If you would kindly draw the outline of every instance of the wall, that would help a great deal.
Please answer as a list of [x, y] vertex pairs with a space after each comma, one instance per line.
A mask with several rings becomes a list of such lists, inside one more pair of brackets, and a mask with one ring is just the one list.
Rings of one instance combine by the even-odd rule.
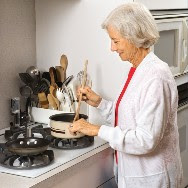
[[35, 4], [34, 0], [0, 0], [0, 71], [1, 69], [0, 78], [1, 93], [0, 102], [0, 129], [4, 128], [9, 126], [10, 120], [10, 98], [17, 96], [19, 96], [19, 87], [21, 83], [18, 74], [20, 72], [24, 72], [28, 66], [36, 64], [36, 44], [35, 39], [36, 35], [35, 20]]
[[178, 0], [180, 1], [174, 0], [164, 0], [166, 1], [160, 0], [155, 1], [149, 0], [134, 0], [134, 2], [140, 2], [144, 4], [151, 10], [167, 9], [183, 9], [188, 8], [188, 1], [186, 0]]
[[[48, 70], [50, 66], [59, 65], [60, 56], [63, 54], [67, 55], [69, 62], [67, 73], [67, 75], [76, 75], [79, 71], [83, 69], [84, 62], [87, 58], [89, 62], [88, 70], [93, 82], [93, 89], [107, 99], [114, 99], [118, 91], [118, 87], [128, 70], [129, 65], [124, 62], [122, 63], [118, 55], [110, 51], [110, 41], [108, 36], [105, 31], [101, 29], [101, 24], [110, 11], [120, 4], [127, 1], [123, 0], [70, 0], [66, 1], [60, 0], [36, 0], [36, 37], [37, 59], [37, 66], [42, 70]], [[95, 109], [91, 108], [89, 110], [89, 118], [91, 122], [99, 123], [103, 122]]]

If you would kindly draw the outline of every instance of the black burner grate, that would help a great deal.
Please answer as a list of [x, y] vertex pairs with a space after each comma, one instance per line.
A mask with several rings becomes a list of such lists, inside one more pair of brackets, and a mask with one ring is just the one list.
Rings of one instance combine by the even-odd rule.
[[[7, 141], [14, 140], [15, 140], [20, 137], [25, 137], [26, 132], [26, 128], [24, 127], [11, 127], [10, 130], [6, 130], [5, 133], [5, 138]], [[40, 124], [32, 128], [31, 129], [31, 135], [32, 133], [31, 137], [34, 137], [34, 134], [39, 134], [41, 138], [45, 138], [50, 135], [51, 135], [51, 131], [50, 128], [43, 128], [43, 126], [44, 125]], [[36, 124], [33, 124], [35, 123], [31, 124], [31, 126]]]
[[59, 138], [51, 137], [51, 142], [50, 146], [58, 149], [79, 149], [91, 146], [92, 144], [93, 146], [94, 141], [94, 137], [87, 136], [83, 136], [85, 137], [77, 138], [66, 139], [64, 138], [65, 139]]
[[52, 150], [47, 150], [42, 153], [37, 155], [25, 156], [16, 155], [8, 151], [8, 150], [5, 145], [6, 144], [0, 144], [0, 164], [5, 167], [15, 169], [30, 169], [42, 167], [46, 166], [52, 163], [54, 159], [54, 154]]

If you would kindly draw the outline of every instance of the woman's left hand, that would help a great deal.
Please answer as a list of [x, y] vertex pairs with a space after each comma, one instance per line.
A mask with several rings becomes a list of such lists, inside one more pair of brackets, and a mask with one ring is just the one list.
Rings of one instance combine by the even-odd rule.
[[73, 133], [79, 132], [89, 136], [97, 136], [98, 134], [99, 128], [101, 128], [97, 125], [94, 125], [90, 123], [83, 119], [79, 119], [79, 120], [74, 122], [70, 127], [69, 129], [70, 133], [75, 134]]

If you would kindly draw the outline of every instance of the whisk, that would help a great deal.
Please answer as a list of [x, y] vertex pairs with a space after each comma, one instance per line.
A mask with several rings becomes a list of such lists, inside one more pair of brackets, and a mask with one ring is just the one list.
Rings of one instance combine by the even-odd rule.
[[[88, 60], [86, 60], [84, 67], [83, 77], [82, 82], [82, 86], [80, 87], [84, 88], [86, 83], [87, 77], [87, 70]], [[77, 107], [75, 116], [73, 122], [79, 119], [79, 114], [80, 108], [82, 97], [82, 92], [79, 97], [78, 106]]]

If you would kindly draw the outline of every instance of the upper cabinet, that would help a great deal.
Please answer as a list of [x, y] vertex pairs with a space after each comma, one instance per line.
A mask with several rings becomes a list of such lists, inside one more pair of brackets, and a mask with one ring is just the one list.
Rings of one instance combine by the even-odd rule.
[[157, 10], [161, 9], [159, 10], [166, 9], [183, 9], [188, 8], [188, 1], [186, 0], [156, 0], [158, 1], [150, 0], [134, 0], [134, 2], [139, 2], [144, 4], [151, 10]]

